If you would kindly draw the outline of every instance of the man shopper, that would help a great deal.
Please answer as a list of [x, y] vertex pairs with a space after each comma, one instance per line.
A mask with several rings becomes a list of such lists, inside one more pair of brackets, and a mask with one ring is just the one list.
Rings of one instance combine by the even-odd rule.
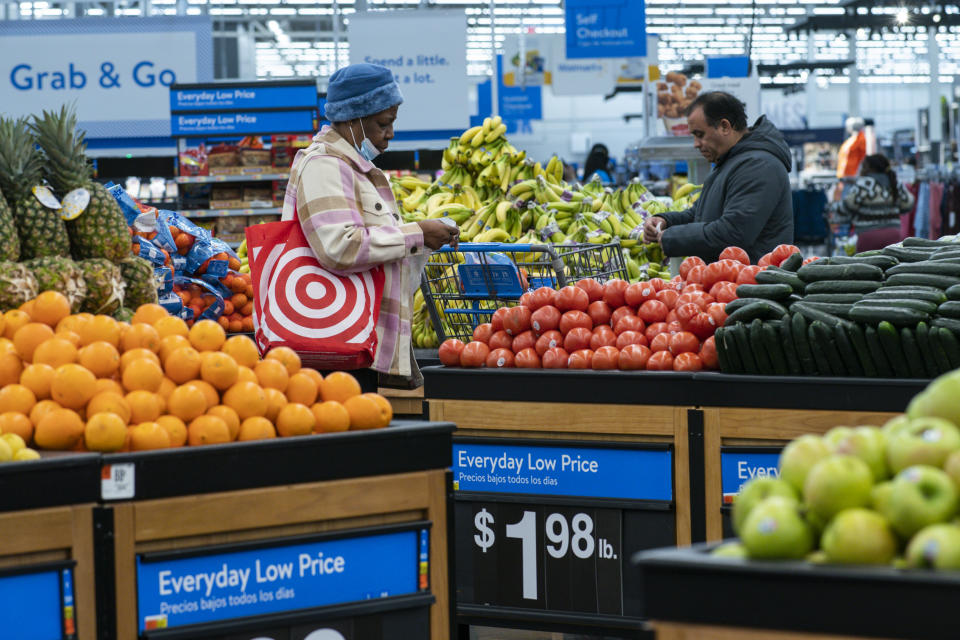
[[649, 218], [644, 225], [644, 239], [648, 242], [660, 242], [667, 257], [698, 256], [707, 262], [715, 261], [724, 248], [734, 245], [743, 248], [754, 262], [778, 245], [793, 242], [793, 222], [792, 199], [788, 173], [792, 163], [789, 149], [782, 135], [763, 115], [748, 129], [744, 104], [732, 95], [722, 92], [708, 92], [700, 95], [688, 108], [687, 116], [695, 147], [714, 167], [704, 182], [700, 197], [692, 207], [683, 211], [665, 213]]

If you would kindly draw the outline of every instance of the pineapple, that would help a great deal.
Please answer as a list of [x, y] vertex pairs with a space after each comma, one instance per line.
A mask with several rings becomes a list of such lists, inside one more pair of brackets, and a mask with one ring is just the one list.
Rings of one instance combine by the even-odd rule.
[[81, 311], [96, 314], [103, 314], [112, 315], [122, 306], [125, 287], [125, 283], [122, 278], [120, 268], [109, 260], [95, 259], [81, 260], [77, 264], [81, 269], [86, 284], [87, 294], [82, 304]]
[[39, 293], [37, 281], [32, 272], [22, 264], [11, 262], [0, 262], [0, 313], [17, 308], [24, 303], [36, 297]]
[[10, 261], [14, 262], [19, 260], [20, 252], [19, 238], [17, 233], [12, 210], [4, 198], [2, 191], [0, 191], [0, 261]]
[[19, 237], [19, 259], [26, 260], [41, 257], [56, 256], [69, 257], [69, 241], [65, 225], [58, 211], [47, 208], [31, 193], [31, 189], [40, 183], [42, 171], [42, 156], [36, 148], [25, 119], [0, 118], [0, 186], [12, 207], [16, 230], [8, 230], [0, 219], [0, 241], [4, 246], [0, 253], [8, 257], [13, 255], [12, 248], [15, 238]]
[[120, 307], [114, 314], [114, 318], [119, 321], [131, 323], [135, 312], [131, 309], [126, 307]]
[[82, 271], [76, 263], [68, 258], [54, 257], [35, 258], [22, 264], [31, 271], [36, 278], [39, 292], [50, 290], [58, 291], [67, 297], [70, 302], [72, 313], [79, 313], [87, 292], [87, 288]]
[[157, 285], [153, 265], [145, 259], [137, 257], [130, 257], [118, 262], [126, 285], [124, 297], [124, 305], [131, 309], [136, 309], [144, 303], [158, 303]]
[[62, 198], [73, 189], [84, 188], [90, 193], [90, 201], [85, 211], [78, 217], [66, 222], [73, 257], [78, 260], [94, 258], [102, 258], [117, 262], [130, 255], [130, 231], [123, 214], [115, 200], [102, 185], [91, 180], [92, 168], [85, 154], [84, 132], [77, 131], [77, 118], [74, 108], [64, 105], [59, 113], [43, 111], [43, 118], [34, 116], [33, 127], [38, 143], [46, 154], [47, 162], [45, 173], [48, 180]]

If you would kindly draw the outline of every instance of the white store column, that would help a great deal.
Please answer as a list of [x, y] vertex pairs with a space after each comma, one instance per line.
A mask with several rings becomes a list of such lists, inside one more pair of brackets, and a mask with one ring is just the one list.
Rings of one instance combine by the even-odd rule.
[[849, 43], [850, 59], [854, 62], [851, 67], [849, 76], [850, 80], [849, 90], [848, 115], [852, 117], [862, 117], [861, 111], [860, 96], [859, 70], [858, 63], [858, 43], [856, 31], [849, 31], [847, 35]]
[[[940, 73], [939, 65], [940, 51], [937, 39], [937, 25], [927, 27], [929, 71], [930, 75], [929, 90], [929, 127], [930, 133], [929, 138], [933, 149], [941, 148], [943, 123], [942, 124]], [[938, 163], [940, 162], [940, 153], [933, 160]]]

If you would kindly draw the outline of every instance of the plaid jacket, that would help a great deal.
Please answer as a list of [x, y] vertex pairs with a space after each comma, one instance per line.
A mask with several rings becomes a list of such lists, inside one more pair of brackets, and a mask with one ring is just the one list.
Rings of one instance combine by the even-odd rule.
[[417, 378], [419, 373], [411, 347], [412, 292], [416, 286], [428, 250], [424, 245], [422, 232], [416, 223], [401, 224], [397, 205], [388, 181], [382, 172], [364, 158], [331, 127], [325, 126], [314, 138], [311, 145], [297, 153], [293, 162], [284, 201], [282, 219], [291, 220], [298, 216], [305, 236], [321, 264], [332, 272], [344, 274], [364, 271], [382, 265], [385, 271], [385, 285], [377, 326], [377, 350], [372, 368], [382, 373]]

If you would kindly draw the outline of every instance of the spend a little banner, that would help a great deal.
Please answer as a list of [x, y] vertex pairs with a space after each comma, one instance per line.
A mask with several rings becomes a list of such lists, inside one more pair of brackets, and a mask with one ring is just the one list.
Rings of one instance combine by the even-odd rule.
[[645, 10], [644, 0], [565, 0], [566, 57], [570, 59], [578, 58], [645, 57], [647, 53]]
[[67, 20], [0, 21], [0, 115], [24, 116], [58, 108], [64, 103], [75, 103], [81, 128], [92, 138], [153, 137], [170, 135], [169, 87], [173, 83], [205, 82], [212, 80], [212, 39], [210, 17], [88, 18]]

